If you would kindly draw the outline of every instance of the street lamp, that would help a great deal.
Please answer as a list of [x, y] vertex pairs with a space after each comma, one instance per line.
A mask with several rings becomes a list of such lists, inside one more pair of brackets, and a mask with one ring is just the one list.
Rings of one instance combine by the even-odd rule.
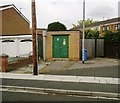
[[83, 65], [85, 60], [84, 59], [84, 43], [85, 31], [85, 0], [83, 2], [83, 30], [82, 43], [82, 61]]
[[33, 75], [38, 75], [38, 65], [37, 58], [38, 60], [37, 55], [37, 51], [36, 38], [36, 15], [35, 4], [35, 0], [32, 0], [32, 4], [31, 2], [32, 6], [32, 33], [33, 47]]

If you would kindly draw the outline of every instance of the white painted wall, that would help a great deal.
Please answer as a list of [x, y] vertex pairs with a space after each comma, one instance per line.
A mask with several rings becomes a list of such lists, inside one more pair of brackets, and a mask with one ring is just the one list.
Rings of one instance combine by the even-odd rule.
[[[19, 51], [20, 55], [23, 55], [30, 54], [31, 51], [32, 53], [32, 42], [19, 42]], [[22, 40], [22, 39], [21, 38], [21, 40]]]
[[2, 40], [0, 38], [0, 54], [2, 54]]
[[6, 43], [2, 43], [2, 53], [4, 53], [12, 57], [15, 57], [16, 55], [16, 49], [15, 42], [8, 42]]
[[[28, 56], [33, 54], [29, 54], [32, 53], [32, 42], [28, 41], [30, 42], [27, 41], [23, 42], [19, 42], [22, 40], [28, 39], [32, 40], [32, 35], [26, 35], [28, 36], [24, 35], [26, 36], [8, 36], [0, 37], [0, 56], [3, 52], [4, 53], [8, 55], [10, 56], [8, 57], [14, 57], [19, 56], [23, 57]], [[12, 40], [15, 42], [1, 42], [5, 40]]]

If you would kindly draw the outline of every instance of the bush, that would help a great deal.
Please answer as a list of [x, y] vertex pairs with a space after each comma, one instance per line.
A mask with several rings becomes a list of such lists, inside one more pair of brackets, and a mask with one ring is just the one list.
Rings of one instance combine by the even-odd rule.
[[120, 42], [120, 31], [113, 32], [111, 31], [105, 31], [105, 35], [104, 38], [105, 36], [105, 41], [108, 42]]
[[99, 37], [99, 32], [96, 30], [86, 29], [85, 32], [85, 37], [86, 39], [97, 38]]
[[120, 31], [118, 31], [114, 33], [112, 40], [114, 42], [120, 42]]
[[63, 24], [59, 22], [52, 22], [54, 23], [50, 23], [48, 26], [47, 30], [50, 31], [66, 31], [66, 26]]

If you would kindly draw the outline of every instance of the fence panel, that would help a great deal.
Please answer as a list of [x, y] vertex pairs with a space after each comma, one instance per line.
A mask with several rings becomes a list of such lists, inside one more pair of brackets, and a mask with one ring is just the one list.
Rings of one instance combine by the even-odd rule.
[[104, 39], [97, 39], [97, 57], [103, 57], [104, 55]]
[[[88, 59], [91, 59], [95, 57], [95, 54], [96, 54], [97, 57], [103, 57], [104, 55], [104, 39], [97, 39], [95, 42], [95, 39], [85, 39], [85, 49], [87, 49], [87, 55]], [[81, 38], [81, 42], [82, 44], [82, 39]], [[82, 49], [82, 45], [81, 46], [81, 51]], [[97, 53], [95, 53], [95, 52], [96, 52]]]
[[85, 39], [85, 49], [87, 49], [87, 54], [88, 58], [94, 58], [95, 50], [95, 40], [93, 39]]
[[120, 43], [118, 42], [105, 42], [105, 56], [109, 58], [114, 58], [119, 59], [120, 57]]

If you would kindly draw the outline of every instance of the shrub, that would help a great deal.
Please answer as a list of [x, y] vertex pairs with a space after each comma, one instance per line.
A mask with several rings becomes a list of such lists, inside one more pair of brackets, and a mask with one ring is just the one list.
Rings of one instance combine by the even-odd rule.
[[85, 37], [86, 39], [97, 38], [99, 37], [99, 32], [96, 30], [86, 29], [85, 32]]
[[108, 42], [120, 42], [120, 31], [113, 32], [111, 31], [105, 31], [105, 35], [104, 38], [105, 36], [105, 41]]
[[63, 24], [59, 22], [52, 22], [54, 23], [50, 23], [48, 26], [47, 30], [50, 31], [66, 31], [66, 26]]

